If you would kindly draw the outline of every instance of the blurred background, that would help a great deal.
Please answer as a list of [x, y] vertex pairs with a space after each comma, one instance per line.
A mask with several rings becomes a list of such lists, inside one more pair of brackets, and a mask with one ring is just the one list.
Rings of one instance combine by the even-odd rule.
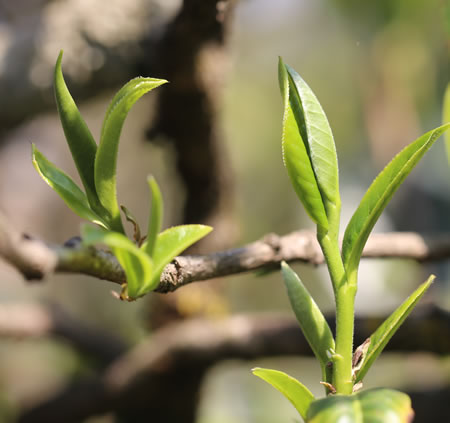
[[[165, 78], [172, 82], [139, 100], [130, 113], [122, 132], [118, 168], [119, 198], [145, 226], [149, 207], [146, 176], [151, 173], [159, 180], [165, 202], [164, 226], [182, 223], [210, 223], [216, 228], [215, 234], [195, 251], [212, 252], [253, 242], [271, 231], [281, 235], [298, 229], [313, 228], [291, 187], [281, 159], [280, 137], [282, 112], [277, 79], [278, 55], [295, 68], [314, 90], [326, 113], [334, 133], [340, 167], [343, 228], [374, 177], [397, 152], [424, 132], [440, 125], [443, 93], [449, 80], [450, 7], [445, 0], [385, 0], [370, 3], [350, 0], [252, 0], [216, 1], [207, 6], [195, 0], [111, 0], [107, 2], [78, 0], [0, 0], [0, 207], [15, 228], [57, 245], [79, 234], [80, 221], [36, 173], [31, 162], [31, 142], [51, 160], [76, 179], [76, 173], [56, 113], [51, 86], [53, 67], [60, 49], [64, 49], [63, 70], [70, 89], [95, 137], [99, 134], [105, 109], [115, 91], [130, 78], [141, 75]], [[201, 316], [220, 320], [236, 313], [291, 312], [278, 272], [264, 276], [242, 275], [183, 288], [175, 294], [156, 294], [135, 303], [118, 302], [111, 294], [111, 283], [77, 275], [56, 275], [39, 283], [27, 284], [15, 270], [0, 261], [0, 422], [14, 422], [23, 413], [57, 394], [69, 384], [101, 370], [102, 364], [61, 339], [32, 332], [17, 335], [7, 327], [37, 305], [56, 310], [85, 326], [112, 335], [130, 348], [173, 319]], [[209, 369], [202, 385], [196, 423], [254, 423], [294, 421], [296, 412], [282, 396], [249, 373], [252, 366], [271, 367], [290, 372], [320, 396], [320, 370], [312, 358], [272, 357], [252, 362], [226, 361]], [[449, 168], [443, 142], [438, 142], [408, 179], [377, 224], [377, 231], [449, 232], [450, 226]], [[449, 262], [421, 265], [410, 261], [372, 260], [362, 264], [357, 303], [358, 316], [386, 315], [432, 272], [438, 277], [426, 300], [444, 310], [450, 311]], [[364, 386], [386, 386], [414, 392], [450, 388], [450, 358], [421, 352], [406, 355], [386, 353], [369, 373]], [[294, 266], [324, 311], [333, 312], [333, 300], [325, 268]], [[104, 423], [116, 421], [110, 413], [79, 421]]]

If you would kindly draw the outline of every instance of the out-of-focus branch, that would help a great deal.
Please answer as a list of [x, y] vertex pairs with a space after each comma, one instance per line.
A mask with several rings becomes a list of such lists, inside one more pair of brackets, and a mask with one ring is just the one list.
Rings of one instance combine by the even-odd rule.
[[[310, 231], [297, 231], [284, 236], [270, 234], [255, 242], [239, 248], [203, 255], [180, 256], [167, 266], [161, 276], [160, 284], [156, 291], [162, 293], [174, 291], [184, 285], [194, 282], [262, 269], [269, 269], [278, 266], [282, 260], [289, 262], [297, 261], [317, 265], [323, 263], [324, 259], [314, 233]], [[27, 279], [40, 279], [53, 272], [81, 273], [120, 284], [126, 281], [124, 272], [112, 254], [97, 248], [83, 246], [79, 240], [62, 246], [52, 246], [20, 233], [10, 226], [0, 213], [0, 256], [15, 267]], [[414, 233], [387, 233], [385, 234], [373, 234], [369, 239], [363, 252], [363, 257], [378, 258], [407, 258], [421, 262], [450, 258], [450, 234], [441, 234], [433, 236], [427, 236]]]
[[[189, 399], [191, 408], [195, 406], [196, 392], [191, 383], [197, 388], [203, 376], [209, 367], [225, 359], [254, 359], [260, 357], [290, 355], [306, 355], [312, 354], [295, 320], [291, 317], [271, 315], [256, 316], [237, 316], [218, 321], [190, 320], [168, 326], [157, 332], [150, 338], [114, 362], [104, 373], [100, 379], [88, 381], [84, 384], [71, 387], [56, 397], [26, 413], [19, 419], [19, 423], [31, 423], [44, 421], [48, 423], [64, 421], [68, 423], [78, 421], [94, 414], [112, 411], [125, 414], [130, 418], [151, 413], [153, 423], [175, 421], [179, 405], [183, 412], [190, 413], [181, 403], [173, 407], [172, 398]], [[392, 351], [429, 351], [438, 354], [447, 354], [450, 350], [450, 317], [448, 313], [433, 307], [419, 309], [405, 322], [385, 349]], [[378, 318], [361, 318], [356, 320], [355, 345], [362, 343], [384, 319]], [[182, 421], [195, 421], [188, 418]]]
[[98, 361], [102, 367], [106, 366], [126, 351], [126, 344], [116, 336], [99, 329], [87, 325], [67, 313], [59, 307], [55, 305], [44, 306], [35, 304], [1, 304], [0, 309], [0, 338], [10, 337], [15, 338], [29, 338], [54, 337], [62, 339], [74, 346], [77, 351], [89, 355]]

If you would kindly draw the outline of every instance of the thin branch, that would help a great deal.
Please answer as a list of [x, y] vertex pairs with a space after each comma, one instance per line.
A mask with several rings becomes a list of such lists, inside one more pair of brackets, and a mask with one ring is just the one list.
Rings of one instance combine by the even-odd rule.
[[[174, 291], [180, 287], [189, 283], [251, 271], [278, 267], [282, 260], [289, 262], [297, 261], [314, 265], [322, 264], [324, 259], [314, 233], [310, 231], [297, 231], [284, 236], [270, 234], [257, 241], [242, 247], [204, 255], [179, 256], [164, 269], [157, 292], [164, 293]], [[112, 254], [99, 248], [85, 247], [79, 239], [74, 239], [62, 246], [49, 245], [21, 233], [12, 228], [0, 214], [0, 255], [29, 280], [41, 279], [53, 272], [79, 273], [121, 284], [125, 282], [125, 273]], [[363, 257], [374, 258], [406, 258], [421, 262], [446, 259], [450, 258], [450, 233], [428, 236], [407, 232], [399, 233], [373, 234], [369, 239], [363, 253]]]
[[[71, 386], [55, 397], [25, 413], [17, 422], [23, 423], [46, 422], [76, 422], [96, 414], [112, 411], [124, 413], [128, 418], [151, 415], [154, 423], [172, 421], [178, 407], [183, 407], [182, 402], [187, 401], [191, 408], [196, 406], [196, 392], [206, 371], [213, 365], [227, 359], [239, 359], [250, 360], [269, 356], [310, 355], [311, 351], [294, 318], [270, 314], [257, 316], [242, 315], [214, 321], [201, 319], [186, 321], [163, 328], [113, 363], [100, 378]], [[392, 351], [427, 351], [442, 355], [448, 354], [450, 335], [450, 314], [435, 307], [425, 307], [416, 311], [403, 325], [385, 349]], [[358, 318], [356, 322], [355, 345], [362, 343], [383, 320], [382, 318]], [[173, 398], [180, 398], [177, 408], [173, 406]], [[328, 319], [332, 327], [334, 321]]]

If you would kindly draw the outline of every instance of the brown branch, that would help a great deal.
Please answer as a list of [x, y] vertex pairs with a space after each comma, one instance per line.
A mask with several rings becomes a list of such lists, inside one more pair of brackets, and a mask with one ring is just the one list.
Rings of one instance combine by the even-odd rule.
[[[78, 421], [94, 414], [112, 411], [125, 414], [130, 420], [134, 416], [138, 422], [151, 414], [153, 423], [172, 421], [194, 421], [197, 392], [203, 377], [209, 367], [225, 359], [242, 359], [247, 360], [270, 356], [299, 355], [310, 355], [311, 351], [294, 318], [284, 316], [265, 315], [261, 316], [237, 316], [219, 321], [193, 320], [181, 322], [161, 329], [150, 338], [114, 362], [99, 379], [87, 381], [83, 384], [69, 387], [66, 391], [24, 414], [19, 423], [44, 422], [48, 423], [64, 421], [68, 423]], [[443, 355], [450, 351], [450, 313], [431, 307], [417, 309], [395, 335], [386, 349], [392, 351], [414, 351], [423, 350]], [[380, 318], [358, 318], [356, 324], [355, 345], [361, 344], [384, 319]], [[185, 416], [184, 420], [175, 420], [179, 413]], [[181, 399], [175, 408], [173, 398]]]
[[[179, 256], [164, 269], [157, 292], [164, 293], [174, 291], [184, 285], [194, 282], [262, 269], [269, 269], [278, 266], [282, 260], [289, 262], [298, 261], [314, 265], [323, 263], [324, 259], [314, 233], [310, 231], [297, 231], [284, 236], [270, 234], [255, 242], [239, 248], [203, 255]], [[75, 239], [62, 246], [52, 246], [23, 234], [12, 228], [0, 214], [0, 255], [28, 279], [40, 279], [53, 272], [64, 272], [85, 274], [120, 284], [125, 282], [125, 273], [112, 254], [97, 248], [83, 246], [80, 240]], [[374, 234], [369, 239], [363, 252], [363, 257], [376, 258], [407, 258], [421, 262], [446, 259], [450, 258], [450, 234], [441, 234], [430, 236], [404, 232], [399, 233]]]

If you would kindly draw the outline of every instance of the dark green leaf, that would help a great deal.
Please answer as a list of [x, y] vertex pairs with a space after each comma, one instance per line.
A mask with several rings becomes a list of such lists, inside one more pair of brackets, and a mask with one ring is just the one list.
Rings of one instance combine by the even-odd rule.
[[450, 128], [450, 124], [446, 124], [426, 133], [401, 151], [384, 169], [376, 178], [364, 196], [349, 223], [344, 234], [342, 254], [349, 282], [355, 284], [357, 277], [357, 271], [362, 252], [369, 235], [382, 212], [396, 191], [407, 176], [432, 145], [446, 130]]
[[147, 236], [147, 241], [145, 249], [146, 253], [150, 256], [153, 257], [154, 250], [157, 238], [161, 228], [163, 212], [163, 202], [161, 193], [158, 185], [155, 180], [153, 176], [148, 178], [148, 182], [151, 194], [151, 210], [149, 220]]
[[361, 366], [359, 370], [356, 374], [356, 382], [361, 381], [378, 356], [379, 356], [388, 342], [411, 312], [417, 303], [427, 290], [433, 281], [435, 277], [432, 275], [409, 296], [379, 327], [372, 335], [370, 338], [370, 344]]
[[354, 395], [334, 395], [312, 402], [308, 410], [306, 422], [309, 423], [405, 423], [410, 423], [414, 415], [411, 405], [411, 401], [407, 394], [394, 390], [381, 388], [364, 391]]
[[95, 157], [97, 149], [96, 143], [90, 131], [80, 113], [65, 83], [61, 66], [63, 52], [61, 51], [56, 63], [54, 75], [54, 92], [60, 119], [71, 153], [86, 191], [87, 197], [92, 209], [98, 214], [106, 218], [104, 209], [101, 206], [95, 189], [94, 170]]
[[314, 395], [301, 383], [299, 381], [283, 372], [270, 369], [256, 368], [252, 370], [253, 374], [259, 377], [271, 385], [284, 395], [293, 405], [299, 413], [302, 418], [305, 419], [309, 406], [315, 399]]
[[107, 228], [107, 224], [94, 212], [91, 209], [86, 196], [70, 177], [44, 157], [39, 151], [33, 143], [32, 148], [32, 161], [34, 166], [44, 181], [57, 192], [70, 209], [82, 218]]
[[324, 380], [328, 382], [327, 367], [327, 363], [331, 360], [326, 353], [335, 350], [335, 342], [332, 333], [326, 320], [316, 303], [301, 281], [297, 274], [283, 261], [281, 267], [285, 284], [287, 288], [290, 303], [299, 323], [303, 333], [309, 344], [312, 350], [320, 362]]
[[100, 142], [95, 159], [95, 185], [97, 193], [101, 203], [110, 214], [112, 218], [112, 228], [119, 232], [123, 232], [116, 192], [116, 170], [118, 147], [119, 140], [123, 124], [128, 113], [134, 103], [143, 95], [149, 91], [168, 81], [158, 79], [138, 77], [130, 81], [120, 89], [113, 99], [108, 108], [102, 127]]
[[[187, 248], [208, 234], [212, 229], [211, 227], [202, 225], [184, 225], [180, 226], [177, 226], [167, 229], [158, 235], [153, 256], [154, 268], [154, 272], [152, 280], [145, 288], [145, 291], [149, 291], [154, 289], [158, 286], [161, 274], [165, 266], [173, 260], [173, 259]], [[146, 248], [146, 243], [141, 248], [145, 250]]]
[[144, 289], [152, 278], [153, 270], [153, 262], [149, 256], [124, 235], [120, 233], [104, 230], [87, 225], [83, 225], [82, 230], [82, 234], [83, 242], [87, 245], [101, 243], [107, 245], [116, 257], [125, 272], [127, 280], [127, 288], [128, 294], [131, 299], [135, 299], [149, 291]]

